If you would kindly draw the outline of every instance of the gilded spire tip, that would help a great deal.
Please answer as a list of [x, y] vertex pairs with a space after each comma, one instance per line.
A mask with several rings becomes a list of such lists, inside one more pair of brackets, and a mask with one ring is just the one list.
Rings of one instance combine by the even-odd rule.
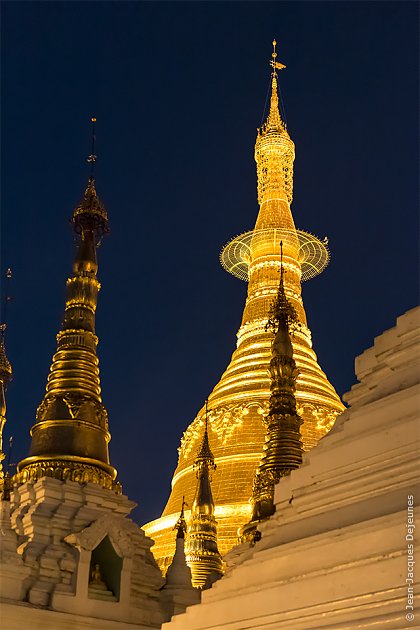
[[273, 75], [276, 76], [277, 74], [276, 70], [281, 70], [286, 68], [286, 65], [276, 61], [277, 56], [276, 47], [277, 43], [275, 39], [274, 38], [272, 43], [273, 45], [272, 59], [269, 62], [273, 69]]
[[268, 131], [275, 130], [282, 132], [286, 132], [286, 127], [281, 117], [279, 109], [278, 84], [277, 83], [277, 71], [287, 67], [283, 64], [276, 61], [277, 56], [276, 47], [277, 42], [274, 38], [273, 43], [273, 48], [272, 57], [269, 63], [272, 68], [271, 79], [271, 87], [270, 110], [266, 121], [259, 130], [259, 134], [263, 134]]
[[205, 402], [205, 424], [203, 436], [201, 444], [198, 451], [197, 456], [195, 463], [196, 467], [199, 469], [202, 463], [214, 467], [214, 457], [210, 447], [209, 441], [208, 430], [208, 399]]
[[99, 243], [101, 238], [109, 232], [108, 219], [107, 211], [97, 195], [95, 184], [94, 169], [97, 159], [95, 151], [96, 136], [95, 127], [97, 119], [95, 115], [91, 116], [91, 152], [86, 159], [90, 166], [90, 174], [87, 186], [82, 200], [76, 208], [71, 219], [77, 234], [80, 235], [87, 230], [93, 232], [97, 240], [96, 246]]

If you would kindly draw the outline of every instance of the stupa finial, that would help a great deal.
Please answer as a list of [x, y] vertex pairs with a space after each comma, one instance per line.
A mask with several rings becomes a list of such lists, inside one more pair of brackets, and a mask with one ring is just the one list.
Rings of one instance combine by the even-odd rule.
[[97, 160], [97, 156], [95, 152], [95, 145], [96, 141], [95, 126], [97, 120], [95, 114], [91, 118], [91, 151], [86, 160], [90, 165], [90, 181], [94, 181], [94, 173], [95, 165]]
[[277, 75], [276, 69], [277, 70], [281, 70], [286, 68], [286, 65], [276, 61], [277, 56], [276, 47], [277, 43], [275, 39], [274, 38], [272, 43], [273, 45], [272, 59], [269, 62], [273, 69], [273, 74]]
[[276, 47], [277, 42], [274, 38], [273, 43], [273, 48], [272, 57], [269, 63], [272, 68], [272, 85], [270, 103], [270, 111], [266, 122], [260, 131], [263, 133], [272, 129], [280, 130], [284, 130], [285, 126], [280, 116], [277, 79], [277, 70], [281, 70], [286, 68], [286, 66], [276, 60], [277, 56]]
[[108, 214], [96, 191], [94, 173], [94, 167], [97, 160], [97, 156], [95, 152], [96, 134], [96, 117], [92, 115], [91, 122], [92, 126], [91, 139], [91, 152], [87, 158], [87, 162], [91, 164], [90, 176], [82, 199], [74, 211], [71, 221], [73, 224], [75, 232], [85, 240], [85, 235], [89, 232], [96, 247], [103, 236], [109, 233]]

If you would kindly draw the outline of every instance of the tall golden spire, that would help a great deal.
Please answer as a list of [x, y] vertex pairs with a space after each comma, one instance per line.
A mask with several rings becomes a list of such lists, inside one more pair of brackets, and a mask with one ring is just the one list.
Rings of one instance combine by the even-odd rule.
[[[29, 479], [37, 479], [46, 475], [75, 481], [96, 483], [119, 492], [121, 487], [115, 480], [117, 471], [110, 465], [108, 451], [109, 436], [107, 412], [102, 403], [97, 352], [98, 339], [95, 333], [95, 315], [100, 284], [97, 278], [98, 268], [96, 250], [103, 236], [109, 232], [107, 211], [96, 194], [94, 175], [92, 170], [83, 198], [75, 209], [71, 220], [78, 240], [72, 275], [67, 281], [65, 313], [61, 329], [57, 336], [57, 351], [54, 356], [47, 381], [46, 393], [37, 411], [36, 421], [31, 430], [32, 439], [29, 456], [18, 464], [17, 481], [23, 482]], [[92, 152], [88, 159], [92, 166], [96, 160], [94, 152], [94, 125], [97, 120], [92, 117]]]
[[265, 419], [266, 431], [266, 440], [263, 454], [255, 476], [251, 501], [252, 507], [251, 521], [242, 529], [242, 540], [254, 540], [258, 522], [267, 518], [274, 513], [274, 487], [281, 477], [290, 474], [291, 470], [299, 467], [302, 461], [302, 444], [300, 430], [302, 419], [297, 412], [295, 395], [298, 372], [293, 356], [293, 347], [291, 342], [290, 333], [292, 327], [298, 325], [298, 318], [294, 308], [285, 295], [282, 256], [282, 241], [281, 244], [281, 268], [279, 290], [270, 310], [266, 328], [274, 332], [269, 370], [270, 374], [271, 390], [268, 415]]
[[[296, 229], [291, 209], [293, 194], [293, 171], [295, 148], [279, 110], [278, 73], [285, 66], [277, 61], [275, 45], [270, 62], [271, 100], [267, 118], [257, 133], [255, 149], [259, 209], [254, 228], [238, 236], [225, 246], [221, 254], [222, 265], [232, 274], [248, 282], [248, 291], [235, 351], [227, 368], [209, 396], [209, 419], [212, 429], [212, 449], [217, 462], [217, 482], [213, 488], [218, 531], [218, 547], [223, 556], [236, 542], [238, 526], [248, 523], [251, 516], [250, 498], [256, 470], [261, 460], [266, 433], [265, 421], [270, 409], [271, 383], [267, 368], [271, 359], [272, 336], [266, 325], [273, 299], [278, 294], [279, 274], [282, 265], [284, 295], [295, 310], [299, 326], [292, 332], [293, 357], [299, 370], [295, 395], [298, 411], [303, 421], [301, 432], [304, 450], [310, 450], [333, 425], [336, 417], [345, 407], [319, 365], [314, 351], [302, 298], [302, 281], [311, 279], [322, 271], [330, 260], [327, 244], [309, 233]], [[183, 495], [189, 503], [192, 499], [196, 482], [193, 470], [195, 450], [202, 438], [204, 410], [203, 406], [182, 437], [177, 468], [173, 477], [171, 495], [160, 519], [146, 525], [144, 531], [156, 541], [152, 551], [164, 570], [173, 553], [172, 529], [177, 517], [178, 506]], [[320, 201], [315, 194], [314, 202], [321, 211]], [[283, 262], [280, 255], [280, 240], [283, 244]]]
[[[0, 490], [2, 491], [5, 476], [3, 471], [2, 462], [5, 458], [5, 455], [3, 451], [3, 432], [6, 421], [6, 390], [8, 385], [12, 378], [12, 367], [7, 357], [5, 348], [6, 320], [6, 313], [8, 302], [10, 298], [7, 288], [4, 303], [3, 321], [0, 325]], [[7, 285], [12, 277], [12, 272], [10, 268], [6, 271]]]
[[191, 569], [193, 586], [197, 588], [204, 588], [209, 578], [222, 575], [222, 561], [217, 544], [217, 524], [214, 514], [214, 504], [211, 487], [211, 472], [216, 469], [214, 458], [209, 445], [207, 415], [208, 417], [207, 401], [206, 403], [205, 427], [201, 444], [196, 457], [194, 467], [198, 481], [194, 498], [188, 530], [186, 560]]

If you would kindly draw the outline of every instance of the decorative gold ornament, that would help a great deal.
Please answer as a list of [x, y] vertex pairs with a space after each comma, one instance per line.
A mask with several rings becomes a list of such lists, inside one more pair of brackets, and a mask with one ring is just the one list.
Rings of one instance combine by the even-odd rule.
[[[293, 356], [299, 372], [296, 383], [296, 404], [303, 421], [301, 432], [304, 451], [312, 448], [331, 427], [335, 418], [345, 407], [318, 364], [312, 343], [301, 295], [301, 282], [321, 272], [329, 260], [327, 243], [295, 228], [290, 206], [293, 195], [293, 180], [294, 144], [280, 115], [277, 91], [277, 66], [273, 66], [272, 85], [269, 114], [256, 139], [255, 156], [257, 166], [259, 211], [254, 230], [231, 241], [221, 253], [222, 265], [232, 273], [248, 281], [248, 292], [240, 328], [237, 335], [237, 347], [225, 372], [209, 396], [210, 411], [208, 426], [217, 469], [213, 474], [212, 488], [218, 525], [218, 548], [223, 556], [237, 542], [237, 528], [248, 522], [251, 516], [251, 497], [256, 469], [261, 459], [266, 431], [263, 419], [269, 410], [270, 380], [266, 367], [270, 364], [272, 335], [266, 328], [270, 307], [278, 292], [281, 261], [279, 243], [283, 240], [284, 292], [295, 311], [299, 325], [292, 336]], [[182, 440], [177, 468], [172, 481], [172, 492], [161, 517], [143, 527], [155, 541], [152, 551], [164, 572], [170, 562], [175, 548], [172, 531], [177, 518], [177, 513], [183, 494], [189, 504], [193, 499], [196, 482], [194, 472], [194, 445], [200, 441], [204, 428], [204, 407], [187, 429]], [[278, 63], [275, 55], [271, 61]]]
[[[298, 261], [300, 265], [301, 282], [311, 279], [322, 272], [329, 263], [330, 257], [327, 237], [321, 240], [309, 233], [299, 230], [286, 230], [278, 228], [267, 228], [256, 231], [252, 230], [236, 237], [226, 244], [220, 255], [220, 261], [225, 270], [242, 280], [250, 281], [251, 241], [258, 239], [261, 245], [269, 251], [275, 251], [280, 241], [295, 243], [296, 235], [298, 240]], [[278, 260], [261, 261], [258, 265], [252, 265], [251, 272], [259, 271], [265, 267], [279, 267]], [[284, 265], [293, 271], [293, 265]]]

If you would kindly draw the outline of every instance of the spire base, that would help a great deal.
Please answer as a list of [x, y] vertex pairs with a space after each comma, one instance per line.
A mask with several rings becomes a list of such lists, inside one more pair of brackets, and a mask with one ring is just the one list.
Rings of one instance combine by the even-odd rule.
[[82, 483], [94, 483], [99, 485], [118, 494], [122, 494], [122, 488], [120, 483], [115, 481], [118, 472], [110, 465], [87, 457], [69, 456], [61, 456], [49, 457], [27, 457], [18, 464], [18, 471], [13, 478], [13, 482], [20, 485], [28, 481], [35, 482], [46, 476], [55, 478], [63, 481], [67, 480]]

